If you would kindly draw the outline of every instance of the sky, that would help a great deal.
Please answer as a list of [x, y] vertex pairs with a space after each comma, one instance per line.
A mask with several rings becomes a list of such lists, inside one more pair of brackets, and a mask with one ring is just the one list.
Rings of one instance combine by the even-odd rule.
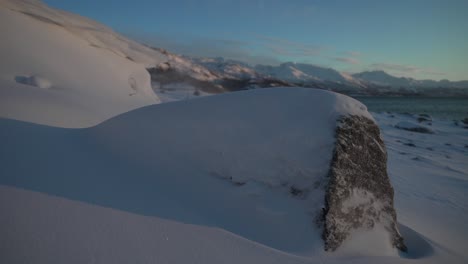
[[94, 19], [135, 40], [179, 54], [204, 57], [222, 57], [243, 61], [253, 65], [258, 64], [276, 65], [285, 62], [309, 63], [351, 73], [369, 70], [383, 70], [393, 75], [425, 79], [468, 80], [468, 0], [306, 0], [165, 0], [112, 0], [42, 0], [49, 5]]

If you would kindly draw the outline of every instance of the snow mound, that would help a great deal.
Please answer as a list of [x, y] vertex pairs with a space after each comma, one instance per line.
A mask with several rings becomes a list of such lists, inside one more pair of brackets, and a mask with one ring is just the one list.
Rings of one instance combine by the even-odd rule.
[[0, 31], [3, 37], [0, 46], [0, 117], [4, 117], [42, 124], [65, 127], [85, 127], [95, 125], [111, 117], [130, 110], [159, 102], [151, 87], [150, 77], [145, 67], [158, 64], [167, 59], [164, 54], [124, 38], [98, 23], [76, 15], [50, 8], [38, 1], [22, 1], [2, 0], [0, 4]]
[[400, 121], [402, 122], [398, 122], [395, 126], [396, 128], [405, 130], [413, 132], [422, 133], [431, 134], [435, 133], [430, 129], [425, 126], [411, 122], [407, 121]]
[[[410, 221], [414, 230], [402, 228], [409, 250], [405, 255], [386, 254], [390, 244], [372, 243], [372, 248], [355, 247], [383, 238], [386, 234], [356, 230], [336, 253], [331, 254], [324, 251], [320, 228], [314, 224], [324, 207], [325, 183], [319, 180], [327, 174], [332, 156], [337, 117], [350, 114], [371, 118], [360, 103], [348, 97], [320, 90], [280, 88], [256, 90], [212, 96], [194, 100], [149, 106], [120, 115], [97, 126], [84, 129], [64, 129], [0, 118], [0, 184], [11, 187], [0, 187], [0, 236], [9, 243], [0, 243], [0, 256], [8, 263], [33, 262], [37, 263], [66, 262], [85, 262], [118, 263], [127, 261], [169, 263], [315, 263], [320, 262], [339, 263], [351, 260], [361, 263], [407, 263], [411, 258], [423, 263], [465, 263], [460, 258], [430, 240], [448, 245], [434, 235], [429, 239], [424, 236], [436, 231], [430, 223], [422, 235], [418, 233], [422, 219], [411, 217], [415, 209], [404, 211], [404, 221]], [[406, 192], [422, 181], [400, 183], [401, 179], [412, 180], [403, 173], [397, 183], [405, 198], [400, 204], [406, 205], [412, 201]], [[357, 192], [358, 198], [346, 201], [347, 207], [355, 207], [368, 202]], [[456, 210], [446, 210], [452, 220]], [[48, 196], [17, 188], [43, 192]], [[88, 204], [70, 201], [63, 198], [84, 202]]]
[[[94, 127], [76, 130], [41, 126], [2, 119], [0, 159], [6, 164], [0, 168], [0, 184], [8, 184], [127, 211], [188, 223], [218, 227], [273, 248], [301, 255], [324, 251], [320, 228], [314, 224], [323, 207], [327, 174], [335, 143], [334, 133], [339, 116], [350, 114], [370, 117], [363, 105], [354, 99], [327, 91], [312, 89], [274, 88], [225, 94], [192, 100], [149, 106], [122, 114]], [[29, 164], [27, 168], [35, 168], [33, 177], [24, 164]]]
[[[312, 175], [320, 174], [320, 178], [327, 173], [334, 144], [334, 131], [337, 118], [343, 115], [354, 114], [371, 118], [362, 104], [351, 98], [322, 90], [298, 88], [277, 88], [265, 90], [255, 90], [221, 95], [211, 98], [201, 98], [196, 100], [139, 109], [114, 118], [96, 128], [99, 131], [122, 131], [111, 140], [130, 142], [126, 135], [135, 135], [134, 129], [144, 123], [145, 129], [139, 132], [138, 140], [123, 148], [139, 149], [143, 148], [157, 157], [168, 140], [173, 143], [166, 148], [174, 149], [179, 147], [187, 153], [174, 152], [171, 159], [180, 160], [205, 170], [210, 174], [237, 182], [255, 181], [275, 187], [285, 186], [303, 189], [311, 189], [314, 183], [311, 179]], [[154, 125], [150, 124], [150, 120], [159, 120]], [[294, 102], [295, 106], [289, 105], [285, 102]]]

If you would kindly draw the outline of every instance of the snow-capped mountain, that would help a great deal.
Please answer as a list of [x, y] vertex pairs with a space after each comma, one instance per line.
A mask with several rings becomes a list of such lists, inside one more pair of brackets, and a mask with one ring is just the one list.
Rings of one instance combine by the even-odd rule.
[[463, 81], [453, 82], [446, 80], [437, 81], [429, 80], [416, 80], [411, 78], [397, 77], [391, 75], [383, 71], [376, 71], [351, 74], [337, 71], [337, 70], [310, 64], [289, 62], [283, 63], [277, 66], [267, 65], [258, 65], [252, 66], [242, 62], [220, 58], [199, 58], [192, 60], [194, 64], [198, 64], [207, 68], [212, 72], [216, 73], [219, 78], [230, 79], [241, 79], [245, 80], [260, 79], [273, 79], [279, 81], [283, 81], [285, 85], [293, 85], [307, 87], [312, 87], [354, 94], [372, 94], [379, 95], [400, 93], [403, 94], [416, 94], [432, 96], [463, 95], [468, 96], [468, 81]]
[[210, 70], [225, 78], [240, 79], [253, 79], [258, 78], [263, 76], [249, 65], [245, 63], [238, 61], [222, 58], [224, 57], [218, 57], [216, 58], [195, 58], [192, 60], [196, 63], [204, 66]]
[[394, 88], [394, 89], [403, 88], [468, 88], [468, 81], [462, 81], [452, 82], [448, 80], [435, 81], [433, 80], [417, 80], [412, 78], [402, 77], [396, 77], [389, 74], [383, 71], [379, 70], [380, 71], [367, 71], [359, 73], [353, 74], [353, 77], [376, 85]]
[[326, 81], [345, 82], [349, 81], [343, 77], [341, 73], [335, 70], [330, 68], [326, 68], [308, 64], [288, 62], [287, 63], [283, 63], [278, 66], [257, 65], [255, 68], [258, 71], [264, 74], [272, 76], [276, 78], [286, 80], [297, 83], [303, 83], [311, 81]]
[[[362, 81], [348, 74], [339, 72], [333, 69], [309, 64], [298, 64], [291, 62], [284, 63], [278, 66], [266, 65], [257, 65], [253, 66], [239, 61], [231, 60], [220, 57], [216, 58], [194, 58], [192, 63], [202, 65], [218, 76], [222, 81], [217, 83], [222, 84], [228, 90], [237, 90], [248, 89], [257, 87], [294, 86], [312, 87], [338, 91], [354, 90], [359, 91], [366, 88]], [[236, 85], [232, 86], [232, 82], [237, 80]]]
[[391, 86], [397, 88], [409, 86], [408, 85], [411, 80], [409, 78], [401, 77], [399, 78], [391, 75], [383, 71], [367, 71], [365, 72], [358, 73], [351, 75], [354, 77], [377, 85], [384, 86]]

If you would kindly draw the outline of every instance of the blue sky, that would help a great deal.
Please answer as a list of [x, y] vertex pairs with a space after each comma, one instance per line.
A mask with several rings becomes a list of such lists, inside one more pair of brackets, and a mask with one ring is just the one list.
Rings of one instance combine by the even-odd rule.
[[49, 5], [86, 16], [110, 26], [117, 31], [140, 41], [178, 53], [196, 56], [220, 56], [245, 61], [252, 64], [276, 64], [288, 61], [309, 63], [334, 68], [341, 71], [352, 72], [367, 70], [383, 70], [398, 76], [407, 76], [419, 79], [444, 79], [457, 80], [468, 79], [468, 0], [395, 0], [391, 1], [377, 0], [249, 0], [200, 0], [196, 1], [182, 0], [161, 1], [155, 0], [112, 1], [100, 0], [45, 0]]

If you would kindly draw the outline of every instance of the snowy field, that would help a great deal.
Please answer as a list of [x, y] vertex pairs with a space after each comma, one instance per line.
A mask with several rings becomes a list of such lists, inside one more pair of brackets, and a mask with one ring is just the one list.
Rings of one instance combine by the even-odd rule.
[[[379, 113], [374, 116], [381, 129], [386, 144], [389, 157], [388, 168], [391, 180], [395, 190], [395, 201], [399, 222], [419, 233], [433, 248], [467, 261], [468, 255], [466, 249], [468, 234], [468, 171], [468, 129], [462, 127], [461, 122], [457, 125], [452, 121], [436, 119], [420, 123], [416, 120], [419, 116]], [[433, 134], [419, 133], [395, 128], [402, 122], [430, 129]], [[427, 257], [437, 253], [425, 251]]]

